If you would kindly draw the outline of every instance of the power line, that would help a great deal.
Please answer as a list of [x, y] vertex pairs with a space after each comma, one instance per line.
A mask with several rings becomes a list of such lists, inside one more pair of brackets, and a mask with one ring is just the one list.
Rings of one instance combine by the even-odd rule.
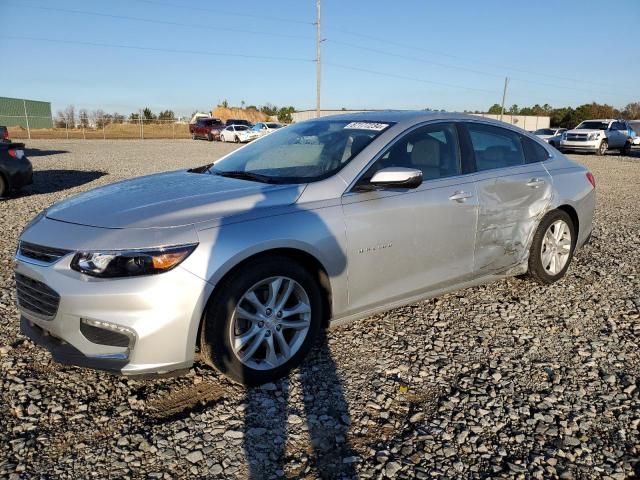
[[210, 56], [248, 58], [270, 60], [277, 60], [297, 62], [315, 62], [315, 59], [311, 60], [310, 59], [302, 58], [279, 56], [268, 56], [248, 54], [219, 52], [162, 48], [158, 47], [147, 47], [132, 45], [117, 44], [71, 40], [21, 36], [0, 35], [0, 38], [19, 40], [70, 44], [95, 47], [127, 49], [133, 50], [150, 51], [167, 53], [203, 55]]
[[339, 68], [367, 73], [394, 78], [413, 81], [447, 87], [454, 88], [477, 91], [492, 93], [492, 94], [499, 93], [498, 91], [460, 85], [444, 83], [415, 77], [393, 74], [393, 73], [377, 71], [364, 68], [357, 67], [330, 62], [324, 62], [324, 65], [327, 65]]
[[[368, 51], [382, 55], [404, 59], [415, 62], [429, 64], [445, 68], [464, 71], [492, 77], [503, 78], [501, 74], [493, 73], [456, 65], [447, 64], [429, 60], [423, 58], [400, 54], [374, 48], [331, 39], [325, 41], [346, 47]], [[603, 92], [572, 86], [566, 86], [515, 77], [510, 77], [510, 80], [515, 80], [526, 83], [547, 86], [556, 88], [576, 90], [580, 90], [585, 92], [601, 94]]]
[[593, 85], [608, 88], [612, 87], [615, 85], [586, 81], [552, 74], [533, 71], [515, 67], [475, 60], [471, 60], [467, 57], [426, 49], [415, 45], [407, 44], [366, 34], [356, 32], [332, 27], [328, 27], [327, 30], [375, 41], [381, 42], [388, 45], [393, 45], [404, 48], [421, 51], [431, 54], [464, 61], [470, 63], [485, 65], [491, 67], [514, 71], [531, 75], [541, 76], [574, 82]]
[[155, 0], [135, 0], [144, 3], [167, 6], [175, 8], [186, 8], [191, 11], [195, 10], [198, 11], [203, 11], [222, 15], [243, 17], [278, 22], [303, 24], [304, 25], [313, 25], [313, 22], [304, 21], [295, 19], [290, 19], [278, 17], [256, 15], [244, 13], [230, 12], [222, 10], [206, 8], [197, 6], [180, 4], [170, 2]]
[[248, 30], [223, 27], [216, 27], [215, 29], [207, 25], [186, 23], [180, 22], [159, 20], [155, 20], [147, 18], [104, 13], [82, 10], [69, 9], [45, 6], [37, 5], [32, 5], [21, 3], [23, 7], [51, 11], [107, 18], [122, 20], [135, 21], [154, 24], [201, 29], [209, 31], [226, 31], [230, 32], [264, 36], [270, 36], [286, 38], [301, 39], [310, 39], [313, 37], [273, 32], [268, 32]]

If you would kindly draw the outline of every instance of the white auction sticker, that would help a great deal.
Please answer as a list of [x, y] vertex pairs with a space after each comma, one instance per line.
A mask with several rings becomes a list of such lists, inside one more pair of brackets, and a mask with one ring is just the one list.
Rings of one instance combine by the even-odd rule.
[[388, 127], [389, 124], [369, 122], [351, 122], [343, 128], [346, 129], [359, 129], [364, 130], [381, 131]]

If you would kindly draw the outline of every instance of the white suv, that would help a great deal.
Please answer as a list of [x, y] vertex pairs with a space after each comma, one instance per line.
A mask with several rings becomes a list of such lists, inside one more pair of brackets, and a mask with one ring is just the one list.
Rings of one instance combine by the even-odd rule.
[[608, 119], [585, 120], [574, 129], [566, 132], [562, 135], [560, 143], [560, 151], [584, 151], [604, 155], [608, 149], [618, 149], [624, 154], [628, 154], [631, 144], [629, 140], [628, 127], [627, 122], [620, 120]]

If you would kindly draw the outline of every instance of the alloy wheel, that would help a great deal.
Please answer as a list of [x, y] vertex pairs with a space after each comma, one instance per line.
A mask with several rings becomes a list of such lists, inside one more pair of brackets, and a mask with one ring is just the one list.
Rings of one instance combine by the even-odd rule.
[[257, 370], [271, 370], [283, 364], [293, 357], [305, 341], [311, 324], [311, 308], [308, 294], [299, 283], [288, 277], [278, 276], [268, 278], [255, 284], [240, 298], [233, 313], [232, 320], [229, 325], [229, 336], [233, 351], [242, 364]]
[[571, 251], [572, 241], [570, 228], [564, 220], [557, 220], [550, 225], [545, 233], [542, 243], [541, 256], [542, 266], [548, 274], [554, 276], [558, 274], [563, 270], [569, 259]]

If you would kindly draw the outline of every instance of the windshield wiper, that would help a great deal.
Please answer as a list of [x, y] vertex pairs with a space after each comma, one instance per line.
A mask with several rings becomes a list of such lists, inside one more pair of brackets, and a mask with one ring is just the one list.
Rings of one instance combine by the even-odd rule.
[[269, 176], [255, 173], [251, 172], [241, 171], [222, 171], [210, 169], [213, 174], [225, 177], [254, 181], [264, 183], [276, 183], [275, 179]]

